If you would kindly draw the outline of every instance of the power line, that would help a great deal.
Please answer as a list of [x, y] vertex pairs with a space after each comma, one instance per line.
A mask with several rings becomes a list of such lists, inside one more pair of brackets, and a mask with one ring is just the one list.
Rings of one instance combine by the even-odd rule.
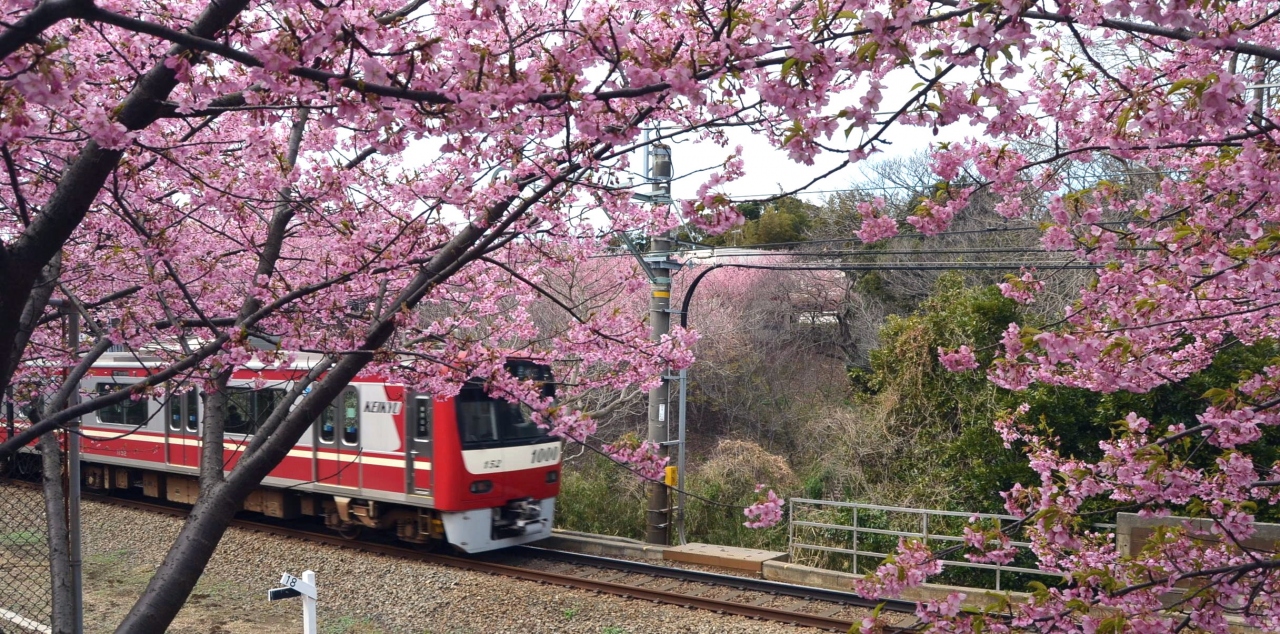
[[[1065, 253], [1060, 251], [1051, 251], [1040, 248], [1026, 247], [1027, 248], [955, 249], [886, 250], [841, 250], [802, 252], [787, 252], [783, 255], [790, 257], [820, 258], [827, 257], [870, 257], [886, 255], [982, 255], [1000, 253], [1042, 254]], [[776, 252], [713, 253], [706, 256], [694, 255], [693, 259], [705, 259], [717, 257], [733, 258], [770, 257], [779, 256]], [[1158, 251], [1156, 247], [1135, 247], [1118, 250], [1127, 252]]]
[[[804, 190], [786, 195], [794, 197], [812, 194], [836, 194], [909, 190], [918, 191], [924, 191], [932, 189], [936, 184], [946, 182], [940, 180], [928, 185], [892, 185], [860, 186], [837, 189], [813, 190]], [[1189, 173], [1185, 170], [1149, 170], [1136, 172], [1117, 172], [1088, 175], [1077, 175], [1065, 174], [1058, 177], [1064, 180], [1104, 180], [1109, 177], [1140, 176], [1168, 175]], [[777, 192], [766, 194], [733, 194], [724, 196], [730, 200], [742, 200], [750, 202], [756, 200], [770, 198], [786, 192]], [[954, 185], [959, 187], [974, 185]]]
[[943, 262], [917, 263], [909, 265], [893, 264], [858, 264], [844, 263], [837, 265], [815, 266], [758, 265], [735, 263], [716, 263], [701, 271], [691, 282], [684, 292], [680, 313], [681, 327], [686, 329], [692, 297], [701, 281], [712, 271], [723, 268], [788, 271], [819, 271], [823, 270], [840, 271], [892, 271], [981, 270], [1019, 270], [1023, 268], [1042, 268], [1056, 270], [1097, 270], [1097, 265], [1077, 264], [1069, 260], [1053, 262], [1029, 262], [994, 264], [982, 264], [955, 262]]
[[[978, 229], [946, 231], [933, 234], [913, 233], [900, 233], [885, 239], [887, 240], [900, 239], [920, 239], [958, 235], [990, 234], [1003, 232], [1042, 231], [1042, 227], [1038, 225], [1017, 225], [1013, 226], [994, 227]], [[767, 249], [777, 247], [834, 243], [862, 242], [855, 235], [851, 237], [782, 242], [766, 243], [737, 246], [717, 246], [700, 243], [689, 243], [700, 247], [713, 249], [722, 248], [738, 248]], [[1089, 226], [1121, 226], [1130, 224], [1130, 221], [1091, 222]]]
[[925, 271], [948, 270], [1019, 270], [1025, 268], [1073, 270], [1096, 270], [1101, 265], [1091, 264], [1081, 264], [1074, 260], [1060, 260], [1058, 261], [1030, 261], [991, 263], [950, 262], [944, 261], [912, 263], [846, 263], [827, 265], [801, 265], [797, 266], [775, 265], [761, 265], [734, 263], [720, 263], [712, 266], [721, 268], [726, 267], [752, 269], [792, 271], [821, 270], [848, 271], [909, 271], [916, 270]]
[[[766, 249], [778, 247], [839, 243], [862, 243], [861, 239], [851, 235], [851, 237], [782, 242], [766, 243], [736, 246], [723, 245], [719, 246], [696, 242], [681, 241], [681, 243], [708, 249]], [[885, 239], [919, 239], [944, 236], [975, 234], [985, 234], [1037, 230], [1042, 230], [1039, 226], [1013, 226], [966, 230], [947, 231], [929, 235], [918, 233], [897, 234]], [[1099, 225], [1116, 223], [1094, 223]]]

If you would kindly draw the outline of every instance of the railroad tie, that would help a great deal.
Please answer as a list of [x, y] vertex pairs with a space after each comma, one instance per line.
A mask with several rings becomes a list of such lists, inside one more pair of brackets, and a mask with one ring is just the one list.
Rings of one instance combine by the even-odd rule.
[[774, 609], [790, 612], [800, 612], [800, 608], [807, 606], [809, 602], [802, 600], [792, 600], [782, 604], [774, 606]]
[[838, 604], [832, 605], [834, 606], [812, 613], [820, 617], [827, 618], [833, 617], [837, 613], [843, 610], [845, 606]]
[[650, 589], [660, 592], [667, 592], [681, 585], [682, 581], [672, 581], [668, 580], [665, 582], [658, 586], [653, 587]]

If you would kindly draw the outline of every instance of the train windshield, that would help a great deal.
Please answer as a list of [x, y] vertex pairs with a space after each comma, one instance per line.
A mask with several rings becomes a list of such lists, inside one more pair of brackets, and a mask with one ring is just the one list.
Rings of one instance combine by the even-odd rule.
[[530, 410], [526, 407], [491, 397], [480, 388], [465, 388], [457, 396], [457, 417], [463, 449], [474, 449], [534, 444], [551, 440], [544, 430], [531, 419]]
[[[456, 399], [459, 433], [464, 449], [474, 449], [527, 445], [553, 441], [551, 437], [532, 420], [530, 408], [488, 395], [481, 385], [471, 384], [461, 390]], [[554, 397], [554, 388], [549, 367], [524, 361], [512, 361], [507, 364], [510, 372], [516, 377], [541, 382], [544, 396]]]

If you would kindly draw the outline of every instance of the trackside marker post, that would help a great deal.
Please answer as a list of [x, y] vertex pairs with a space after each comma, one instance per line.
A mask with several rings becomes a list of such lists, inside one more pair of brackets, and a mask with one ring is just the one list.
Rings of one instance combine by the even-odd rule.
[[301, 596], [303, 605], [303, 634], [317, 634], [316, 600], [317, 596], [315, 584], [316, 576], [312, 570], [305, 570], [300, 578], [286, 573], [282, 575], [280, 583], [284, 587], [268, 590], [268, 600], [272, 601]]

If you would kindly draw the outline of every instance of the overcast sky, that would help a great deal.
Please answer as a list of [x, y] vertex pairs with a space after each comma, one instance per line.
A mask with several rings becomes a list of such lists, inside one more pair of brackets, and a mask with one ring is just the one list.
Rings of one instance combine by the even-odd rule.
[[[845, 158], [841, 155], [820, 155], [813, 166], [808, 166], [791, 161], [785, 152], [775, 150], [765, 141], [741, 129], [730, 129], [731, 145], [743, 145], [747, 176], [722, 188], [735, 199], [767, 196], [802, 186], [836, 166]], [[869, 160], [905, 156], [927, 150], [930, 144], [941, 141], [954, 142], [982, 135], [982, 129], [960, 123], [941, 129], [935, 137], [931, 129], [895, 125], [880, 138], [891, 143], [879, 146], [881, 152]], [[696, 169], [719, 165], [727, 155], [727, 150], [709, 143], [700, 145], [687, 142], [673, 145], [673, 159], [677, 175]], [[882, 111], [893, 111], [900, 107], [920, 85], [921, 77], [910, 69], [898, 69], [884, 78], [883, 99], [880, 106]], [[862, 180], [860, 166], [847, 167], [811, 187], [815, 191], [803, 197], [813, 202], [826, 196], [824, 191], [845, 189]], [[823, 109], [824, 114], [838, 113], [844, 107], [857, 107], [864, 91], [856, 88], [833, 97], [831, 105]], [[696, 176], [674, 184], [673, 195], [676, 199], [692, 197], [703, 180]], [[827, 146], [852, 147], [861, 139], [856, 130], [847, 143], [839, 130], [830, 141], [822, 140]], [[946, 82], [973, 80], [977, 69], [960, 68], [947, 75]], [[1003, 82], [1011, 91], [1026, 88], [1025, 75]], [[919, 72], [929, 73], [931, 69], [924, 67]]]
[[[731, 143], [743, 145], [746, 173], [745, 177], [722, 187], [734, 199], [761, 197], [802, 186], [838, 165], [845, 157], [837, 155], [821, 154], [813, 166], [792, 162], [785, 152], [774, 149], [764, 140], [740, 130], [734, 130], [730, 132]], [[893, 143], [869, 161], [908, 155], [928, 149], [930, 144], [939, 141], [958, 141], [978, 134], [974, 128], [955, 126], [941, 130], [936, 138], [929, 129], [895, 126], [885, 137]], [[731, 150], [708, 143], [685, 142], [672, 144], [672, 153], [677, 175], [720, 164]], [[825, 197], [827, 191], [846, 189], [862, 179], [859, 166], [854, 164], [813, 185], [811, 193], [804, 196], [808, 200]], [[673, 198], [692, 198], [703, 179], [695, 175], [673, 184]], [[638, 159], [634, 164], [638, 167], [641, 163]]]

